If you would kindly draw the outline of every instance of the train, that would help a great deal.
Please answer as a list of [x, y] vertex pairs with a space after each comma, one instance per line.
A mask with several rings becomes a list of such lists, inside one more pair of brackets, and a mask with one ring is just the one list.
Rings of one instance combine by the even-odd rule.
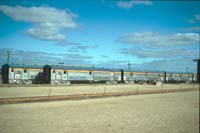
[[136, 71], [124, 69], [117, 69], [103, 68], [76, 66], [53, 65], [25, 65], [13, 64], [7, 65], [9, 64], [3, 64], [1, 71], [1, 82], [7, 84], [79, 84], [83, 84], [88, 83], [86, 84], [101, 83], [112, 84], [123, 83], [132, 84], [136, 83], [145, 84], [155, 84], [159, 82], [162, 83], [181, 83], [186, 82], [191, 83], [196, 82], [196, 74], [190, 73], [176, 73], [161, 71], [163, 72], [152, 72]]

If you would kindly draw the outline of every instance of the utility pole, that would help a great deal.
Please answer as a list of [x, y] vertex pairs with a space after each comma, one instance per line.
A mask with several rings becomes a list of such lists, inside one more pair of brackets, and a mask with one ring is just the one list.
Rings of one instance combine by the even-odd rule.
[[189, 67], [186, 67], [186, 72], [188, 79], [188, 81], [190, 81], [189, 76]]
[[9, 64], [10, 56], [11, 51], [6, 51], [7, 55], [7, 64]]
[[131, 70], [131, 65], [135, 65], [136, 64], [131, 64], [129, 59], [128, 64], [128, 70]]
[[58, 63], [62, 65], [63, 68], [64, 62], [60, 62], [62, 63]]
[[128, 64], [128, 70], [130, 70], [130, 65], [131, 67], [130, 61], [129, 59]]
[[189, 74], [188, 71], [189, 73], [188, 69], [189, 71], [189, 67], [186, 67], [186, 73]]

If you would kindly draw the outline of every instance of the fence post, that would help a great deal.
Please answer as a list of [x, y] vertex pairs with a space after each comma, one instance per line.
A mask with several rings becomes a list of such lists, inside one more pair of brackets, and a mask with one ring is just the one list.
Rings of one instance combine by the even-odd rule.
[[139, 86], [137, 84], [137, 95], [139, 92]]
[[161, 85], [161, 92], [164, 92], [163, 82]]
[[192, 83], [193, 87], [194, 90], [194, 83]]
[[104, 88], [104, 95], [106, 92], [106, 85]]
[[49, 89], [48, 97], [50, 97], [51, 90], [51, 86]]

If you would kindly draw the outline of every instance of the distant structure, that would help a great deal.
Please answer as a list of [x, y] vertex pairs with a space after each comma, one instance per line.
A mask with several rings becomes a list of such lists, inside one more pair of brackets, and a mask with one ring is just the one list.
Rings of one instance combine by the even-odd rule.
[[200, 83], [200, 58], [198, 59], [192, 60], [197, 62], [197, 83]]
[[7, 55], [7, 64], [9, 64], [10, 56], [11, 51], [6, 51]]
[[[195, 61], [197, 62], [197, 83], [200, 83], [200, 58], [192, 60]], [[198, 50], [199, 53], [199, 57], [200, 55], [200, 22], [199, 25], [199, 52]]]

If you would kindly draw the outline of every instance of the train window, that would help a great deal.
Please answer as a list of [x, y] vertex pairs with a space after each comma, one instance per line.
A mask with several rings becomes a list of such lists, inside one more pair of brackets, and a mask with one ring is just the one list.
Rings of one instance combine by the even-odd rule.
[[11, 72], [14, 72], [14, 69], [11, 69]]
[[64, 71], [64, 75], [65, 74], [68, 72]]
[[89, 74], [91, 75], [92, 73], [90, 70]]
[[53, 70], [53, 73], [55, 73], [55, 70]]
[[27, 73], [27, 69], [24, 69], [24, 73]]

